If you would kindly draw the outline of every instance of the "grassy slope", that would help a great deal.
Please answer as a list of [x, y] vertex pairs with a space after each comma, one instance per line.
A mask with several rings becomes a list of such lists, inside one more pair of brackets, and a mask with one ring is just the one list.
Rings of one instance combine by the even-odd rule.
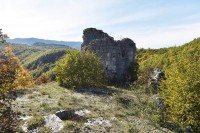
[[[95, 93], [72, 90], [60, 87], [56, 82], [49, 83], [38, 86], [34, 86], [30, 88], [25, 91], [25, 95], [23, 95], [16, 100], [18, 107], [18, 114], [26, 116], [30, 116], [34, 115], [45, 116], [49, 114], [52, 114], [62, 109], [69, 110], [75, 110], [86, 109], [92, 112], [87, 114], [84, 120], [78, 121], [80, 120], [66, 120], [65, 122], [66, 126], [70, 126], [69, 123], [73, 124], [76, 123], [76, 126], [73, 128], [79, 128], [85, 131], [84, 123], [87, 122], [87, 119], [102, 117], [106, 119], [111, 121], [112, 127], [108, 129], [107, 128], [103, 129], [102, 125], [98, 125], [101, 127], [90, 127], [90, 132], [99, 132], [104, 130], [107, 132], [127, 132], [131, 131], [142, 132], [163, 132], [168, 130], [161, 128], [155, 124], [155, 116], [157, 109], [155, 101], [155, 96], [151, 95], [147, 95], [142, 92], [138, 90], [133, 91], [121, 89], [113, 87], [109, 87], [103, 91], [108, 93], [102, 95], [98, 93]], [[99, 91], [102, 92], [102, 90]]]
[[53, 78], [52, 71], [55, 66], [56, 61], [58, 61], [65, 53], [66, 55], [66, 50], [62, 48], [58, 48], [60, 49], [50, 49], [46, 50], [43, 52], [35, 53], [29, 56], [24, 60], [23, 59], [24, 63], [23, 65], [30, 70], [34, 78], [36, 78], [40, 76], [45, 73], [52, 78]]

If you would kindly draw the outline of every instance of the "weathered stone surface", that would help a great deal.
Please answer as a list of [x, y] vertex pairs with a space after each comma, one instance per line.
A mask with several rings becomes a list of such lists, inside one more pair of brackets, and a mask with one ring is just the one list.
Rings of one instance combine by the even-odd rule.
[[83, 31], [83, 42], [81, 46], [82, 51], [83, 50], [89, 50], [96, 53], [97, 55], [101, 60], [103, 64], [106, 76], [106, 79], [111, 83], [122, 82], [131, 81], [129, 80], [133, 80], [128, 77], [130, 65], [134, 62], [136, 48], [135, 44], [131, 39], [125, 38], [121, 40], [116, 41], [106, 33], [105, 34], [102, 30], [98, 30], [94, 28], [88, 28]]
[[58, 111], [54, 114], [62, 120], [69, 120], [74, 119], [75, 115], [74, 117], [75, 113], [74, 115], [74, 110], [62, 110]]
[[47, 127], [52, 128], [50, 129], [54, 132], [52, 133], [58, 133], [64, 126], [64, 122], [58, 117], [54, 114], [49, 114], [51, 115], [45, 116], [45, 124], [46, 122], [45, 127]]
[[84, 115], [88, 113], [88, 111], [82, 110], [77, 111], [73, 110], [62, 110], [58, 111], [54, 114], [62, 120], [77, 120], [82, 119]]
[[164, 71], [158, 68], [154, 68], [150, 74], [150, 79], [148, 81], [148, 87], [151, 88], [152, 93], [157, 93], [161, 80], [165, 79], [165, 76]]
[[75, 111], [75, 114], [79, 115], [81, 117], [85, 116], [85, 115], [90, 113], [90, 111], [86, 109], [82, 110], [79, 110]]
[[[44, 126], [49, 128], [51, 129], [53, 133], [58, 133], [64, 126], [64, 122], [58, 117], [54, 114], [51, 114], [47, 116], [44, 116], [45, 120], [45, 124]], [[23, 120], [26, 121], [24, 124], [23, 126], [22, 124], [22, 129], [24, 132], [31, 133], [40, 133], [39, 127], [35, 128], [37, 129], [28, 130], [27, 125], [27, 121], [29, 119], [33, 117], [31, 116], [27, 116], [25, 117], [20, 117], [19, 120]]]
[[86, 123], [83, 124], [86, 126], [92, 126], [96, 124], [98, 125], [102, 125], [111, 127], [112, 125], [110, 121], [111, 120], [104, 119], [103, 117], [100, 117], [96, 118], [88, 119]]
[[157, 83], [162, 80], [165, 76], [165, 75], [163, 70], [158, 68], [154, 68], [153, 71], [152, 70], [150, 77], [151, 75], [151, 79]]
[[162, 110], [164, 110], [164, 105], [163, 98], [159, 96], [156, 96], [155, 98], [157, 106]]

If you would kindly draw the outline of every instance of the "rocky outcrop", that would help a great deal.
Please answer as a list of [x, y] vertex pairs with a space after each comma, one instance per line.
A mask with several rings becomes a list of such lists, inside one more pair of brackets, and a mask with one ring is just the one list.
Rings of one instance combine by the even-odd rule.
[[80, 116], [74, 113], [74, 110], [62, 110], [58, 111], [54, 114], [62, 120], [76, 120], [80, 119]]
[[79, 120], [83, 118], [86, 114], [90, 113], [90, 111], [85, 109], [83, 110], [75, 110], [77, 111], [73, 110], [61, 110], [56, 112], [55, 115], [58, 117], [62, 120]]
[[98, 30], [94, 28], [88, 28], [83, 31], [83, 42], [81, 46], [81, 50], [89, 50], [97, 54], [97, 55], [101, 60], [103, 64], [104, 70], [106, 75], [106, 79], [107, 79], [109, 83], [116, 83], [122, 82], [131, 81], [133, 80], [129, 74], [129, 69], [132, 63], [134, 62], [136, 47], [135, 43], [130, 39], [129, 38], [125, 38], [121, 40], [115, 41], [114, 38], [105, 33], [101, 30]]
[[52, 131], [54, 133], [58, 133], [61, 129], [62, 131], [62, 129], [64, 126], [64, 122], [58, 117], [54, 114], [49, 114], [51, 115], [45, 116], [45, 127], [49, 127]]
[[[54, 114], [49, 114], [48, 116], [44, 116], [45, 120], [45, 125], [43, 126], [51, 129], [53, 133], [59, 133], [62, 129], [64, 126], [64, 122], [58, 117]], [[25, 122], [22, 126], [22, 130], [27, 133], [40, 133], [40, 131], [39, 127], [37, 127], [34, 129], [29, 130], [27, 126], [28, 126], [27, 124], [27, 120], [28, 120], [34, 116], [27, 116], [23, 117], [23, 116], [18, 119], [21, 120], [25, 121]]]
[[165, 79], [165, 75], [163, 70], [158, 68], [155, 68], [151, 71], [150, 76], [150, 77], [148, 81], [148, 88], [150, 88], [152, 93], [157, 93], [159, 88], [159, 86], [161, 82], [161, 80]]

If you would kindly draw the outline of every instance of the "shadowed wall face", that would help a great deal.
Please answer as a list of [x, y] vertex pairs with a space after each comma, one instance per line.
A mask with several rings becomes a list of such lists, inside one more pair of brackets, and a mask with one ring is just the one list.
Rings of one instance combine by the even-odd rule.
[[106, 75], [106, 79], [107, 79], [109, 83], [124, 82], [128, 81], [127, 76], [128, 78], [129, 69], [132, 62], [134, 62], [136, 48], [135, 44], [131, 39], [125, 38], [121, 40], [116, 41], [106, 33], [105, 34], [102, 30], [98, 30], [94, 28], [88, 28], [83, 31], [83, 42], [81, 46], [82, 51], [83, 50], [89, 50], [97, 54], [97, 55], [101, 60], [103, 64], [104, 70]]

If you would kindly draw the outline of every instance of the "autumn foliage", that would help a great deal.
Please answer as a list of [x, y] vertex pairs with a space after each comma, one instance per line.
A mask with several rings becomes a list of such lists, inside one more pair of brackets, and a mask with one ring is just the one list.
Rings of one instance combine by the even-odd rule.
[[13, 106], [12, 103], [16, 98], [16, 91], [24, 88], [25, 87], [29, 86], [32, 84], [32, 80], [30, 75], [28, 71], [26, 70], [21, 66], [19, 58], [15, 56], [16, 55], [12, 52], [12, 48], [8, 46], [9, 47], [6, 47], [4, 51], [5, 57], [4, 59], [0, 59], [0, 130], [4, 132], [13, 132], [14, 128], [16, 127], [15, 118], [16, 116], [12, 109]]
[[35, 84], [40, 85], [40, 84], [44, 84], [50, 81], [48, 76], [47, 76], [43, 74], [44, 75], [42, 75], [36, 79]]
[[167, 107], [167, 117], [170, 121], [179, 123], [184, 129], [188, 128], [194, 132], [199, 132], [200, 130], [200, 121], [199, 123], [200, 118], [199, 114], [200, 104], [200, 57], [198, 63], [193, 63], [188, 59], [185, 58], [185, 60], [180, 61], [175, 64], [172, 65], [166, 72], [166, 76], [167, 80], [163, 81], [161, 85], [161, 94]]
[[148, 73], [146, 74], [150, 68], [160, 68], [165, 71], [166, 80], [163, 80], [160, 86], [160, 92], [159, 92], [163, 99], [166, 109], [166, 121], [172, 123], [178, 124], [184, 131], [189, 130], [192, 132], [200, 132], [200, 91], [200, 38], [198, 38], [182, 46], [160, 49], [142, 49], [138, 50], [137, 56], [139, 63], [140, 68], [139, 69], [139, 80], [143, 81], [143, 84], [147, 82], [148, 78]]

